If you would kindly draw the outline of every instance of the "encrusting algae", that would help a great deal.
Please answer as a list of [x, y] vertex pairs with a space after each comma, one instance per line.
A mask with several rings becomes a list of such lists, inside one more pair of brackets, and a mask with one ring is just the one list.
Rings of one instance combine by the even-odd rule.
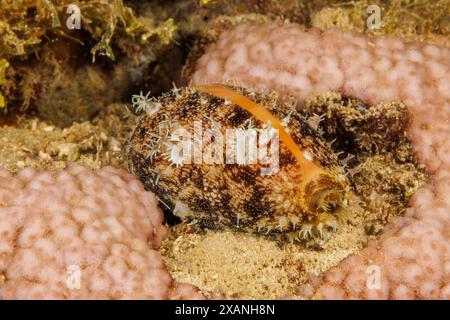
[[[449, 38], [450, 32], [450, 20], [448, 19], [450, 12], [450, 3], [446, 0], [422, 1], [412, 1], [390, 0], [386, 1], [376, 0], [358, 0], [356, 1], [347, 1], [337, 2], [311, 13], [311, 26], [324, 30], [333, 27], [337, 27], [344, 31], [356, 31], [368, 34], [369, 36], [393, 35], [407, 41], [428, 42], [448, 47], [450, 44]], [[367, 22], [370, 16], [374, 17], [375, 11], [368, 10], [375, 6], [379, 9], [380, 17], [380, 26], [368, 28]]]
[[[303, 111], [298, 112], [291, 106], [281, 102], [273, 95], [264, 95], [241, 88], [218, 85], [176, 89], [158, 99], [149, 100], [144, 97], [135, 105], [145, 111], [130, 140], [129, 155], [132, 170], [143, 182], [148, 189], [156, 193], [162, 203], [184, 222], [193, 223], [201, 228], [220, 229], [224, 227], [265, 235], [281, 240], [300, 241], [310, 246], [321, 247], [345, 222], [351, 212], [360, 209], [360, 195], [367, 196], [364, 192], [369, 185], [382, 193], [398, 191], [403, 186], [406, 191], [396, 203], [393, 199], [389, 205], [404, 205], [408, 196], [423, 184], [426, 176], [410, 163], [411, 176], [401, 181], [398, 187], [387, 190], [376, 188], [380, 180], [374, 179], [372, 186], [368, 182], [374, 170], [381, 170], [388, 161], [394, 161], [393, 169], [405, 169], [385, 154], [395, 149], [380, 147], [389, 143], [398, 146], [407, 142], [401, 129], [408, 124], [407, 118], [400, 117], [407, 109], [401, 104], [390, 106], [393, 111], [392, 121], [387, 121], [389, 114], [379, 113], [379, 127], [364, 127], [364, 123], [374, 123], [370, 116], [365, 115], [360, 102], [331, 95], [334, 99], [318, 97], [315, 105], [306, 105]], [[228, 144], [232, 137], [228, 129], [251, 130], [255, 135], [268, 128], [279, 130], [278, 168], [270, 174], [264, 174], [264, 164], [247, 160], [240, 163], [230, 161], [230, 152], [236, 152], [237, 139]], [[189, 151], [194, 151], [194, 157], [182, 155], [184, 163], [174, 156], [175, 145], [187, 143]], [[341, 111], [340, 122], [332, 126], [327, 120], [326, 115]], [[350, 136], [366, 137], [372, 144], [381, 146], [366, 150], [364, 143]], [[380, 137], [385, 140], [379, 144], [377, 132], [395, 131], [395, 135]], [[193, 133], [185, 139], [173, 134], [180, 130]], [[382, 106], [378, 106], [366, 112], [373, 117]], [[195, 134], [199, 124], [208, 127], [199, 135]], [[412, 161], [412, 153], [402, 157], [403, 162]], [[348, 139], [357, 141], [357, 145], [348, 145]], [[367, 174], [362, 177], [356, 174], [362, 170]], [[200, 158], [195, 158], [195, 149], [199, 152]], [[382, 161], [382, 165], [376, 167], [376, 161]], [[275, 147], [273, 139], [269, 147]], [[332, 102], [343, 107], [338, 109]], [[377, 215], [367, 220], [376, 220]], [[261, 136], [257, 143], [261, 147]]]
[[126, 169], [126, 164], [124, 151], [124, 145], [135, 120], [124, 104], [113, 104], [95, 118], [81, 123], [73, 123], [70, 127], [63, 129], [45, 122], [36, 118], [30, 118], [23, 117], [8, 119], [8, 125], [1, 125], [0, 117], [0, 166], [11, 171], [17, 171], [26, 167], [32, 168], [49, 169], [64, 168], [69, 162], [76, 162], [89, 168], [96, 169], [109, 165]]
[[[0, 0], [0, 113], [10, 113], [37, 110], [40, 116], [49, 122], [60, 127], [68, 127], [74, 122], [79, 122], [91, 119], [109, 104], [120, 101], [126, 96], [132, 81], [139, 81], [149, 64], [155, 61], [159, 53], [172, 43], [176, 28], [173, 19], [159, 19], [153, 15], [144, 17], [137, 15], [135, 11], [121, 0], [84, 1], [75, 3], [67, 0], [30, 0], [14, 1]], [[68, 13], [73, 5], [80, 13], [78, 26], [69, 27], [75, 14]], [[114, 88], [106, 86], [105, 79], [114, 79]], [[6, 82], [2, 80], [5, 63], [8, 67]]]

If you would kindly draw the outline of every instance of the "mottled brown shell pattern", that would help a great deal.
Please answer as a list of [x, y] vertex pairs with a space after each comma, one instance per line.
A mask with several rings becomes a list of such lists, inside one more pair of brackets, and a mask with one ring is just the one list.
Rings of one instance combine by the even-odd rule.
[[202, 121], [204, 126], [219, 122], [221, 131], [225, 136], [225, 129], [242, 128], [262, 128], [268, 125], [256, 119], [251, 113], [227, 100], [201, 91], [197, 88], [183, 88], [168, 93], [155, 101], [156, 111], [142, 116], [130, 140], [130, 149], [129, 153], [132, 170], [144, 183], [146, 187], [157, 195], [163, 204], [184, 221], [196, 222], [200, 227], [215, 228], [228, 227], [245, 231], [273, 235], [283, 235], [292, 240], [325, 239], [338, 228], [340, 216], [347, 205], [350, 192], [347, 179], [334, 154], [319, 135], [293, 107], [280, 102], [272, 96], [255, 93], [242, 88], [234, 87], [232, 89], [263, 106], [282, 122], [285, 129], [302, 151], [322, 170], [321, 174], [308, 178], [308, 172], [303, 171], [292, 154], [281, 139], [279, 145], [279, 171], [272, 175], [261, 175], [261, 164], [240, 165], [236, 164], [185, 164], [178, 166], [173, 165], [168, 157], [168, 147], [171, 130], [180, 126], [193, 130], [193, 121]]

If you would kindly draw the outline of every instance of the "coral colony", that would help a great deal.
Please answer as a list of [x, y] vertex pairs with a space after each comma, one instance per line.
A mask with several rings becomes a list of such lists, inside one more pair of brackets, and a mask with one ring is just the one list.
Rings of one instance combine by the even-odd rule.
[[[412, 114], [412, 122], [407, 131], [419, 160], [433, 173], [432, 182], [414, 196], [406, 216], [395, 219], [379, 240], [374, 241], [358, 255], [350, 257], [315, 281], [314, 285], [305, 289], [305, 294], [326, 298], [437, 298], [446, 299], [450, 297], [448, 262], [450, 258], [449, 239], [448, 235], [450, 207], [447, 191], [450, 171], [450, 143], [448, 139], [450, 132], [450, 50], [431, 44], [405, 43], [393, 37], [368, 38], [358, 34], [347, 33], [334, 29], [321, 32], [314, 30], [307, 31], [295, 24], [257, 26], [243, 25], [231, 31], [226, 31], [199, 61], [193, 80], [194, 84], [232, 81], [246, 86], [291, 93], [301, 100], [313, 91], [336, 90], [373, 104], [386, 100], [398, 100], [404, 102]], [[366, 285], [367, 269], [373, 264], [379, 266], [382, 276], [379, 290], [369, 290]]]
[[157, 250], [165, 233], [162, 213], [158, 207], [156, 198], [150, 193], [145, 191], [140, 183], [133, 176], [121, 170], [108, 167], [95, 171], [73, 164], [63, 170], [43, 171], [27, 168], [14, 175], [6, 170], [0, 170], [0, 211], [2, 218], [0, 222], [0, 268], [1, 272], [0, 299], [130, 299], [137, 298], [160, 299], [188, 296], [192, 298], [199, 296], [194, 288], [173, 282]]

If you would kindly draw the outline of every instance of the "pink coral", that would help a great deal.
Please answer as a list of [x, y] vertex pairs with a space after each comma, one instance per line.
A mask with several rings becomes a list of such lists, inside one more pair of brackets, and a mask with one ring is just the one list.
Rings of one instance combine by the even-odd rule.
[[[225, 31], [198, 61], [197, 68], [192, 78], [193, 84], [234, 81], [249, 87], [262, 88], [295, 95], [301, 100], [314, 92], [336, 90], [372, 104], [389, 99], [399, 99], [410, 107], [412, 111], [420, 113], [416, 118], [411, 134], [421, 147], [417, 149], [432, 171], [440, 167], [444, 160], [450, 158], [450, 142], [446, 137], [450, 131], [449, 121], [450, 115], [450, 50], [431, 45], [406, 44], [395, 38], [367, 38], [362, 35], [347, 33], [334, 29], [321, 33], [315, 29], [307, 31], [297, 24], [271, 25], [241, 25], [232, 31]], [[444, 139], [436, 140], [435, 132], [441, 132]], [[436, 156], [432, 151], [436, 146], [440, 146]]]
[[427, 44], [407, 44], [395, 38], [370, 38], [333, 29], [321, 33], [316, 30], [306, 30], [295, 24], [257, 26], [242, 25], [233, 30], [224, 32], [199, 61], [192, 80], [194, 84], [217, 82], [236, 82], [246, 86], [295, 95], [300, 101], [313, 92], [335, 90], [372, 104], [391, 99], [401, 100], [408, 106], [413, 115], [413, 122], [409, 134], [420, 159], [433, 174], [432, 182], [415, 195], [405, 217], [400, 217], [391, 222], [380, 239], [369, 243], [368, 247], [361, 252], [346, 259], [337, 266], [304, 286], [304, 292], [324, 298], [433, 298], [450, 299], [450, 199], [448, 193], [450, 186], [450, 79], [450, 50]]
[[162, 215], [154, 195], [146, 191], [137, 179], [122, 170], [109, 167], [95, 171], [76, 165], [70, 165], [65, 170], [43, 171], [27, 168], [14, 175], [6, 170], [0, 170], [0, 299], [97, 299], [117, 299], [140, 298], [144, 299], [185, 298], [201, 298], [200, 294], [191, 286], [174, 283], [160, 255], [156, 250], [165, 234]]
[[450, 185], [450, 175], [448, 171], [441, 170], [430, 185], [419, 191], [413, 198], [412, 207], [405, 217], [399, 217], [389, 224], [387, 229], [379, 240], [370, 242], [368, 247], [358, 254], [350, 257], [321, 277], [312, 280], [310, 284], [314, 287], [319, 297], [337, 299], [335, 298], [398, 299], [450, 299], [450, 200], [448, 196], [448, 192]]

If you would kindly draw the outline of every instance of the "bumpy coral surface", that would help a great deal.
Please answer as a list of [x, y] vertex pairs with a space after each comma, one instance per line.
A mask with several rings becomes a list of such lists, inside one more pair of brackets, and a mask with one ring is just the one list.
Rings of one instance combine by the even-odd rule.
[[305, 286], [305, 294], [322, 298], [450, 298], [450, 200], [448, 194], [450, 183], [450, 62], [450, 50], [432, 45], [407, 44], [395, 38], [369, 38], [332, 29], [321, 33], [317, 31], [306, 31], [296, 24], [256, 26], [243, 25], [232, 31], [225, 32], [220, 38], [199, 61], [197, 70], [193, 77], [193, 83], [234, 81], [245, 85], [294, 94], [301, 100], [314, 91], [335, 90], [373, 104], [389, 99], [402, 100], [413, 114], [413, 122], [408, 132], [420, 159], [434, 175], [430, 184], [415, 195], [406, 216], [395, 219], [379, 240], [370, 242], [367, 248], [358, 254], [350, 257], [321, 277], [313, 280], [309, 286]]
[[[450, 96], [450, 50], [431, 45], [406, 44], [396, 38], [370, 38], [333, 29], [321, 33], [315, 30], [307, 31], [295, 24], [259, 26], [242, 25], [232, 31], [225, 31], [219, 39], [198, 62], [198, 67], [192, 79], [194, 84], [232, 81], [241, 83], [247, 86], [264, 88], [292, 94], [302, 100], [314, 92], [334, 90], [372, 104], [391, 99], [400, 100], [412, 108], [421, 108], [429, 111], [416, 119], [412, 133], [415, 139], [422, 142], [428, 148], [421, 151], [426, 151], [432, 148], [436, 141], [427, 139], [429, 130], [440, 130], [441, 125], [430, 129], [427, 124], [432, 123], [432, 119], [448, 120], [450, 116], [449, 100]], [[422, 157], [429, 163], [431, 169], [437, 169], [448, 154], [448, 142], [444, 141], [447, 147], [442, 149], [441, 156], [436, 157], [430, 152], [421, 152]], [[450, 130], [449, 126], [444, 123], [443, 130]]]
[[97, 299], [116, 299], [139, 298], [149, 299], [180, 298], [197, 298], [201, 297], [194, 288], [188, 285], [174, 283], [156, 249], [166, 232], [162, 224], [163, 216], [157, 206], [157, 199], [150, 193], [146, 192], [138, 180], [124, 171], [108, 167], [95, 171], [76, 165], [71, 165], [64, 169], [49, 171], [39, 171], [29, 168], [23, 169], [14, 175], [5, 169], [0, 171], [0, 299]]
[[334, 299], [348, 298], [353, 299], [363, 298], [372, 299], [450, 299], [450, 199], [448, 193], [450, 185], [449, 158], [445, 168], [438, 170], [432, 183], [414, 195], [411, 208], [407, 211], [406, 216], [397, 218], [391, 223], [379, 240], [371, 242], [368, 247], [358, 254], [350, 257], [321, 277], [312, 280], [304, 289], [310, 290], [315, 287], [316, 297]]
[[337, 299], [431, 299], [450, 299], [450, 222], [449, 216], [450, 200], [448, 196], [448, 189], [450, 185], [450, 176], [447, 171], [432, 184], [416, 194], [413, 201], [413, 208], [409, 210], [406, 216], [399, 218], [392, 222], [378, 241], [370, 242], [368, 247], [358, 254], [350, 257], [321, 277], [312, 280], [304, 289], [315, 288], [316, 298]]

